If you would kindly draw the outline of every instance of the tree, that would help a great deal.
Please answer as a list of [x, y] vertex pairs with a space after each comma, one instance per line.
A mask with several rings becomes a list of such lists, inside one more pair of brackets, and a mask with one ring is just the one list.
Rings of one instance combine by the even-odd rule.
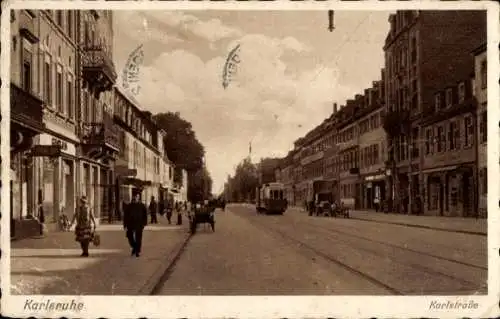
[[189, 201], [194, 202], [198, 202], [202, 201], [211, 197], [211, 193], [213, 181], [206, 167], [202, 167], [202, 168], [196, 171], [189, 174], [188, 193], [188, 197]]
[[165, 130], [167, 134], [164, 140], [165, 151], [169, 158], [175, 165], [177, 169], [185, 169], [188, 173], [188, 201], [195, 202], [205, 199], [211, 191], [212, 185], [212, 180], [209, 173], [204, 165], [204, 157], [205, 153], [203, 145], [199, 142], [192, 128], [191, 123], [181, 118], [179, 113], [166, 112], [154, 115], [153, 119], [155, 120], [159, 128]]
[[189, 172], [193, 172], [199, 170], [203, 165], [203, 160], [205, 153], [203, 145], [198, 140], [192, 128], [191, 123], [181, 118], [179, 113], [166, 112], [168, 113], [155, 114], [153, 118], [159, 127], [160, 128], [166, 131], [167, 135], [164, 141], [165, 150], [170, 160], [174, 162], [176, 166], [185, 169]]
[[255, 198], [255, 191], [258, 184], [257, 168], [254, 164], [253, 165], [247, 157], [241, 162], [237, 166], [235, 172], [235, 176], [231, 178], [231, 183], [232, 199], [241, 200]]

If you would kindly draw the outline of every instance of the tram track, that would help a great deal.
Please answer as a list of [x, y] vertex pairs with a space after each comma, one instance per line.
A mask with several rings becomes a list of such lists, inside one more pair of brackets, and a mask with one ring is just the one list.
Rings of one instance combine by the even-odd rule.
[[[446, 273], [421, 265], [423, 264], [408, 263], [404, 263], [393, 261], [394, 263], [420, 270], [432, 275], [440, 276], [459, 282], [464, 285], [477, 285], [474, 282]], [[420, 254], [420, 252], [402, 247], [397, 245], [391, 245], [387, 243], [374, 240], [361, 236], [353, 235], [331, 229], [327, 229], [323, 227], [319, 227], [316, 225], [311, 225], [306, 223], [302, 225], [313, 228], [317, 231], [318, 228], [322, 229], [324, 234], [334, 233], [338, 233], [371, 242], [402, 250], [407, 252]], [[335, 239], [336, 242], [340, 242], [355, 249], [375, 255], [377, 255], [377, 250], [355, 245], [350, 241], [337, 237], [326, 235], [330, 238]], [[455, 260], [433, 256], [423, 253], [426, 257], [454, 263], [464, 266], [464, 263]], [[465, 263], [466, 267], [471, 267], [478, 268], [482, 270], [487, 270], [487, 268]]]
[[[322, 233], [324, 242], [338, 242], [347, 247], [351, 247], [353, 251], [366, 253], [381, 258], [380, 250], [367, 248], [357, 244], [351, 240], [347, 240], [339, 237], [339, 235], [379, 245], [384, 249], [394, 249], [398, 250], [398, 255], [410, 254], [410, 259], [417, 255], [441, 262], [452, 263], [470, 273], [471, 269], [483, 271], [487, 271], [487, 267], [477, 265], [458, 260], [424, 252], [394, 244], [389, 243], [355, 234], [351, 234], [345, 231], [338, 230], [301, 221], [294, 221], [284, 216], [278, 219], [274, 218], [256, 218], [256, 216], [248, 216], [247, 220], [289, 241], [297, 244], [320, 256], [327, 261], [332, 262], [369, 281], [387, 290], [396, 295], [415, 293], [419, 289], [400, 289], [395, 287], [389, 283], [383, 281], [351, 264], [334, 256], [311, 243], [307, 240], [297, 238], [296, 234], [292, 234], [288, 231], [278, 224], [272, 222], [285, 219], [303, 227], [303, 225], [309, 229], [314, 229], [309, 233], [317, 235], [318, 231]], [[393, 259], [390, 264], [396, 264], [408, 269], [413, 269], [432, 278], [440, 278], [449, 282], [458, 284], [462, 287], [472, 287], [468, 290], [486, 289], [485, 285], [478, 287], [478, 282], [465, 279], [453, 273], [447, 272], [442, 269], [438, 270], [419, 263], [409, 262], [401, 262]], [[442, 264], [440, 268], [445, 268]], [[459, 288], [463, 290], [467, 288]]]
[[[487, 267], [477, 265], [454, 259], [441, 256], [421, 251], [398, 245], [390, 243], [385, 241], [381, 241], [366, 237], [350, 233], [336, 229], [325, 227], [320, 225], [303, 223], [311, 227], [319, 228], [328, 232], [342, 234], [342, 235], [364, 240], [367, 241], [399, 249], [407, 251], [413, 253], [428, 257], [431, 257], [440, 260], [454, 263], [469, 267], [478, 269], [483, 270], [488, 270]], [[348, 228], [355, 229], [350, 227]]]
[[306, 249], [312, 252], [316, 255], [319, 256], [325, 260], [333, 263], [373, 284], [382, 288], [394, 295], [404, 295], [404, 292], [390, 286], [374, 277], [370, 275], [360, 271], [336, 258], [301, 240], [299, 240], [288, 234], [284, 231], [271, 227], [267, 224], [263, 222], [257, 222], [255, 218], [246, 218], [248, 222], [261, 229], [265, 230], [270, 234], [275, 237], [278, 235], [283, 239], [287, 240], [296, 244], [300, 246], [301, 248]]

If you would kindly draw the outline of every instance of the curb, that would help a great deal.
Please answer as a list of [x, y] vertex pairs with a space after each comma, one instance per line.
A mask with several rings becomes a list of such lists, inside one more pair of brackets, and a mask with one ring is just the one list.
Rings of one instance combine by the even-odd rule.
[[382, 221], [365, 218], [362, 218], [350, 216], [350, 219], [360, 220], [365, 221], [377, 223], [388, 224], [398, 225], [402, 226], [418, 228], [436, 230], [450, 232], [467, 234], [474, 235], [483, 236], [487, 236], [487, 233], [483, 232], [470, 231], [462, 230], [451, 229], [447, 228], [435, 227], [423, 225], [404, 223], [400, 222]]
[[180, 257], [192, 236], [192, 233], [186, 233], [183, 238], [178, 245], [177, 245], [169, 252], [164, 260], [163, 266], [160, 266], [152, 275], [142, 287], [138, 290], [137, 295], [154, 295], [156, 291], [160, 288], [164, 281], [163, 277], [168, 274]]

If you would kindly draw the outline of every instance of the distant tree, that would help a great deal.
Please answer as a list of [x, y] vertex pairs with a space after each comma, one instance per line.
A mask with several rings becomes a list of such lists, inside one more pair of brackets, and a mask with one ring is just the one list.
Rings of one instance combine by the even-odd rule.
[[233, 195], [238, 200], [242, 200], [251, 198], [255, 198], [255, 191], [258, 184], [258, 180], [257, 169], [255, 165], [251, 163], [249, 159], [246, 158], [236, 166], [235, 175], [231, 180], [232, 183], [231, 187]]

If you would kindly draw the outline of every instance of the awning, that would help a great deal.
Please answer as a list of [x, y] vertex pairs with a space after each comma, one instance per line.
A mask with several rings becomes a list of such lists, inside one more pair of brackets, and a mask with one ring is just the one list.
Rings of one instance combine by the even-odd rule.
[[132, 185], [138, 187], [142, 187], [149, 186], [153, 185], [151, 181], [145, 181], [132, 177], [126, 177], [128, 178], [124, 178], [122, 182], [123, 185]]
[[436, 172], [449, 171], [457, 169], [458, 167], [457, 165], [453, 165], [453, 166], [442, 167], [438, 168], [426, 169], [421, 172], [425, 173], [431, 173]]

